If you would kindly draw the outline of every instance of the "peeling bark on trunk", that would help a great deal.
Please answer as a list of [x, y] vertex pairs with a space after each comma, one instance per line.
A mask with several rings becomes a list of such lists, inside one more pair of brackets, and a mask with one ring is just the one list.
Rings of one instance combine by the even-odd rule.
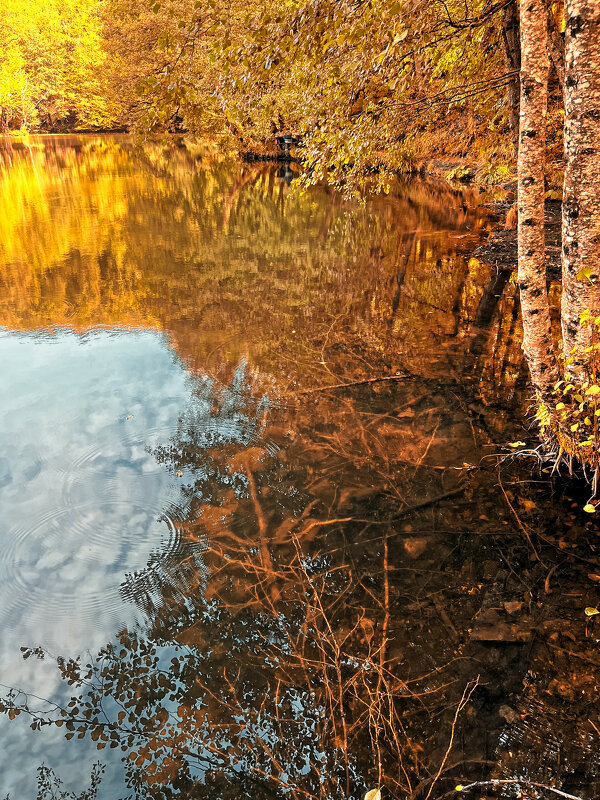
[[520, 0], [521, 66], [520, 134], [519, 141], [518, 174], [518, 272], [524, 332], [524, 349], [533, 385], [539, 395], [546, 400], [551, 396], [552, 388], [559, 378], [552, 336], [546, 282], [544, 228], [544, 194], [545, 135], [547, 100], [547, 85], [549, 65], [547, 51], [547, 18], [544, 0]]
[[[581, 326], [579, 316], [588, 309], [594, 318], [600, 314], [600, 0], [566, 0], [565, 66], [565, 177], [563, 197], [563, 234], [562, 267], [563, 271], [562, 328], [565, 354], [576, 348], [573, 364], [568, 369], [577, 381], [585, 381], [587, 356], [581, 352], [592, 343], [593, 326]], [[585, 269], [590, 273], [580, 274]]]
[[507, 86], [507, 101], [510, 129], [516, 153], [518, 148], [519, 126], [519, 73], [521, 62], [519, 24], [517, 0], [512, 0], [502, 11], [502, 36], [504, 47], [504, 58], [507, 71], [516, 72], [515, 76], [510, 80]]

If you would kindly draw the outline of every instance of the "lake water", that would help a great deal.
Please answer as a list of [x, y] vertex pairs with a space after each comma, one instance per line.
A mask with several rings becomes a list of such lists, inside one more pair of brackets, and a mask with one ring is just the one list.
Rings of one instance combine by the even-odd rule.
[[93, 762], [106, 765], [98, 797], [357, 798], [380, 784], [391, 797], [436, 798], [469, 781], [512, 781], [479, 788], [473, 796], [515, 797], [536, 782], [588, 799], [599, 792], [598, 625], [583, 609], [599, 604], [598, 528], [582, 510], [586, 490], [540, 471], [533, 460], [511, 459], [511, 441], [535, 444], [514, 282], [472, 256], [495, 223], [487, 194], [414, 180], [361, 204], [320, 188], [299, 195], [288, 187], [295, 167], [242, 164], [201, 148], [136, 146], [124, 137], [80, 136], [0, 140], [0, 674], [7, 714], [1, 716], [0, 797], [35, 798], [38, 767], [44, 762], [77, 794], [89, 785]]

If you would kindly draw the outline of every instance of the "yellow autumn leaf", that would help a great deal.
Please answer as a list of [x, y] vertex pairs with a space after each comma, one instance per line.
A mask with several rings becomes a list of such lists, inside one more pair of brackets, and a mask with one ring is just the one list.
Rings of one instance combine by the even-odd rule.
[[593, 505], [589, 503], [583, 507], [583, 510], [589, 513], [595, 513], [596, 509], [594, 505]]
[[589, 617], [591, 617], [600, 614], [600, 610], [598, 608], [592, 607], [586, 607], [584, 611], [585, 615]]
[[536, 507], [536, 503], [528, 499], [520, 498], [520, 502], [524, 509], [528, 512], [534, 510]]
[[522, 441], [518, 441], [516, 442], [508, 443], [508, 446], [512, 448], [516, 448], [521, 447], [526, 445], [526, 443]]
[[600, 393], [600, 386], [594, 384], [587, 389], [585, 393], [587, 395], [596, 395]]

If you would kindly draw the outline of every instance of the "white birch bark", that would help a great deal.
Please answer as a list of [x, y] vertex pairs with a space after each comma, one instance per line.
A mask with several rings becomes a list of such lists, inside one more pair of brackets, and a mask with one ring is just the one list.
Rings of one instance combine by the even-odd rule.
[[563, 291], [562, 300], [562, 329], [565, 354], [576, 350], [569, 372], [578, 382], [586, 379], [588, 357], [582, 351], [591, 345], [594, 327], [579, 324], [579, 316], [588, 309], [594, 318], [600, 314], [600, 0], [566, 0], [565, 65], [565, 177], [563, 197], [562, 232], [563, 243], [562, 258]]
[[520, 0], [521, 72], [520, 123], [518, 165], [518, 272], [524, 332], [524, 350], [534, 388], [544, 401], [549, 399], [554, 385], [559, 378], [551, 328], [546, 279], [544, 230], [545, 160], [545, 139], [549, 61], [547, 51], [547, 18], [545, 0]]

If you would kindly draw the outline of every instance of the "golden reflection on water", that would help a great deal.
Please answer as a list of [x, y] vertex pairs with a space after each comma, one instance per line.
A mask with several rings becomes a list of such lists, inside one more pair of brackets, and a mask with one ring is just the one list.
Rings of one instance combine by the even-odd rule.
[[310, 373], [313, 379], [329, 380], [329, 369], [305, 344], [351, 330], [391, 341], [399, 360], [409, 357], [435, 370], [441, 351], [470, 329], [489, 270], [468, 257], [490, 223], [488, 213], [475, 209], [476, 193], [416, 182], [396, 186], [390, 196], [371, 199], [365, 205], [346, 203], [323, 188], [302, 195], [289, 193], [284, 169], [203, 158], [183, 148], [137, 147], [120, 137], [40, 137], [20, 142], [0, 142], [0, 325], [13, 330], [37, 330], [68, 326], [79, 332], [97, 326], [158, 328], [166, 331], [183, 362], [201, 373], [247, 358], [253, 368], [291, 379]]

